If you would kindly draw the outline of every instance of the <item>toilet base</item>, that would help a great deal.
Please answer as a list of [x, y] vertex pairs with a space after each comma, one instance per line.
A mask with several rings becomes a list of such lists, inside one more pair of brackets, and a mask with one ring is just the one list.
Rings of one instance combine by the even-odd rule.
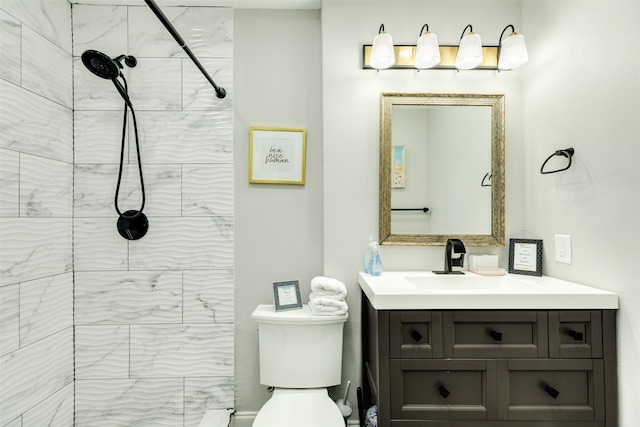
[[252, 427], [344, 427], [345, 423], [341, 413], [337, 406], [330, 398], [326, 388], [302, 389], [293, 389], [275, 388], [272, 396], [260, 410], [254, 422]]

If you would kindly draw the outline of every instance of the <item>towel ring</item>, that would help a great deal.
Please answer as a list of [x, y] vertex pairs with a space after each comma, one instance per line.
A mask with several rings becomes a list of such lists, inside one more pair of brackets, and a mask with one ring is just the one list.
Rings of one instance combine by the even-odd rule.
[[[544, 161], [540, 169], [540, 174], [548, 174], [560, 172], [569, 169], [572, 163], [572, 157], [575, 152], [574, 148], [566, 148], [568, 149], [557, 150]], [[568, 158], [568, 165], [565, 167], [560, 169], [548, 171], [544, 171], [544, 168], [548, 161], [555, 156], [560, 156]]]

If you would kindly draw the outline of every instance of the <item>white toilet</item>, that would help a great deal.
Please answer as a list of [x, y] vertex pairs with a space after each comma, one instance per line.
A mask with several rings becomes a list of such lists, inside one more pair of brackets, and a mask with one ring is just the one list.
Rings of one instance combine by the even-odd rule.
[[345, 425], [341, 412], [329, 396], [326, 387], [341, 384], [343, 328], [349, 314], [330, 316], [314, 316], [306, 304], [302, 309], [276, 312], [273, 305], [258, 305], [251, 317], [259, 324], [260, 383], [274, 388], [272, 396], [257, 414], [253, 427], [341, 427]]

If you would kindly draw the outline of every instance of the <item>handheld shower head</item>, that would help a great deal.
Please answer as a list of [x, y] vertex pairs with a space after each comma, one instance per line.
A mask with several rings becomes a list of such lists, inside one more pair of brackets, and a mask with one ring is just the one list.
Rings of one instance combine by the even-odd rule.
[[119, 70], [122, 66], [102, 52], [91, 50], [86, 50], [81, 56], [83, 64], [94, 74], [105, 79], [113, 79], [117, 78], [119, 74]]
[[121, 63], [123, 59], [125, 64], [130, 67], [134, 67], [138, 64], [135, 57], [128, 55], [120, 55], [113, 59], [101, 52], [94, 50], [86, 50], [81, 56], [83, 64], [94, 74], [99, 77], [110, 80], [114, 83], [115, 87], [129, 107], [133, 108], [126, 89], [122, 85], [117, 79], [121, 75], [120, 71], [123, 67]]

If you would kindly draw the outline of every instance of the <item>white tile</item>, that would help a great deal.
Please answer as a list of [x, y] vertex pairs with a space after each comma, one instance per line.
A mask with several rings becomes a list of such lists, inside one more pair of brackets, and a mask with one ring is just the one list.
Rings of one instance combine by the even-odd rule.
[[233, 364], [233, 325], [223, 324], [210, 325], [199, 324], [195, 325], [131, 325], [131, 378], [171, 377], [222, 376], [232, 376], [234, 371]]
[[2, 8], [11, 15], [36, 32], [42, 35], [69, 53], [71, 53], [71, 8], [70, 3], [66, 0], [2, 0]]
[[[74, 111], [74, 160], [76, 164], [91, 163], [119, 163], [121, 147], [123, 115], [122, 111]], [[129, 157], [125, 151], [124, 161], [128, 163]]]
[[0, 217], [19, 217], [19, 153], [13, 151], [0, 149]]
[[20, 159], [20, 213], [22, 217], [70, 217], [72, 209], [73, 179], [73, 169], [70, 163], [63, 162], [26, 154], [21, 154]]
[[98, 325], [96, 326], [76, 326], [75, 349], [75, 371], [77, 379], [120, 378], [129, 378], [129, 325]]
[[232, 270], [185, 270], [183, 274], [184, 298], [184, 307], [183, 322], [188, 323], [234, 323], [234, 278]]
[[0, 390], [0, 402], [2, 402], [2, 411], [0, 411], [0, 425], [3, 425], [58, 390], [73, 381], [73, 332], [71, 327], [63, 331], [38, 341], [0, 358], [0, 372], [2, 372], [2, 386]]
[[182, 111], [170, 112], [160, 112], [144, 111], [138, 114], [141, 155], [144, 163], [233, 163], [233, 111], [222, 111], [210, 110], [186, 112]]
[[22, 427], [22, 417], [17, 417], [17, 418], [2, 427]]
[[183, 105], [185, 110], [193, 110], [206, 111], [214, 109], [217, 110], [233, 110], [233, 104], [234, 95], [233, 86], [233, 59], [222, 59], [202, 58], [200, 62], [214, 81], [216, 85], [225, 89], [227, 95], [223, 98], [218, 98], [214, 88], [198, 68], [188, 59], [183, 59]]
[[[114, 199], [119, 167], [117, 164], [75, 164], [74, 169], [74, 214], [76, 218], [95, 217], [101, 217], [106, 218], [110, 216], [117, 218], [117, 214], [115, 210]], [[128, 206], [126, 198], [129, 194], [129, 189], [123, 184], [120, 195], [125, 197], [119, 197], [119, 206]], [[134, 202], [138, 207], [141, 204], [139, 191]]]
[[127, 6], [104, 6], [75, 4], [73, 7], [73, 32], [74, 56], [80, 56], [86, 50], [96, 50], [104, 53], [113, 58], [121, 54], [127, 54]]
[[198, 427], [201, 420], [205, 413], [209, 409], [225, 409], [234, 407], [234, 378], [230, 376], [228, 377], [185, 378], [185, 412], [184, 427]]
[[19, 85], [21, 72], [21, 23], [0, 9], [0, 57], [3, 59], [0, 62], [0, 77], [12, 83]]
[[19, 349], [20, 325], [19, 300], [19, 284], [0, 287], [0, 356]]
[[73, 107], [72, 90], [72, 58], [70, 54], [32, 30], [23, 26], [22, 33], [22, 86], [40, 95], [69, 108]]
[[180, 110], [182, 106], [182, 77], [181, 60], [177, 58], [138, 58], [138, 65], [130, 71], [129, 88], [130, 99], [136, 112], [144, 110]]
[[72, 162], [73, 158], [73, 123], [71, 110], [45, 98], [0, 79], [0, 95], [3, 99], [0, 103], [0, 128], [4, 131], [0, 132], [0, 147], [53, 159]]
[[102, 270], [122, 270], [127, 268], [128, 264], [127, 256], [128, 252], [127, 240], [121, 237], [117, 230], [117, 215], [114, 211], [113, 216], [102, 218], [75, 218], [74, 225], [74, 263], [75, 271]]
[[2, 235], [2, 245], [0, 245], [0, 285], [19, 282], [70, 271], [72, 267], [71, 230], [71, 218], [0, 218], [0, 235]]
[[[209, 7], [165, 7], [161, 6], [161, 10], [176, 29], [197, 58], [206, 57], [224, 57], [229, 58], [233, 56], [233, 9], [229, 8]], [[129, 7], [129, 39], [132, 52], [142, 57], [187, 57], [186, 53], [148, 8]]]
[[77, 325], [90, 324], [129, 324], [152, 323], [182, 323], [182, 280], [180, 271], [99, 271], [97, 272], [76, 272], [75, 309], [75, 321]]
[[75, 423], [76, 427], [116, 426], [174, 427], [183, 425], [183, 380], [179, 378], [173, 379], [144, 379], [76, 380], [76, 416]]
[[198, 165], [191, 165], [183, 164], [182, 197], [182, 216], [233, 216], [234, 203], [233, 190], [234, 180], [232, 164]]
[[73, 277], [72, 273], [67, 273], [26, 282], [20, 283], [20, 337], [21, 347], [69, 327], [73, 325]]
[[130, 269], [218, 269], [231, 268], [233, 264], [233, 223], [231, 217], [178, 217], [172, 218], [158, 217], [150, 218], [149, 231], [142, 239], [131, 242], [129, 247], [130, 253]]
[[[112, 164], [77, 164], [75, 168], [75, 199], [74, 204], [76, 217], [105, 217], [116, 214], [114, 200], [119, 166]], [[143, 164], [143, 174], [146, 199], [143, 211], [147, 216], [180, 216], [181, 194], [181, 169], [179, 165]], [[124, 164], [118, 199], [118, 206], [122, 212], [132, 209], [139, 210], [142, 205], [142, 196], [138, 164]]]
[[54, 427], [68, 427], [73, 425], [74, 407], [74, 384], [71, 383], [66, 386], [47, 398], [23, 415], [22, 427], [39, 427], [43, 426]]

